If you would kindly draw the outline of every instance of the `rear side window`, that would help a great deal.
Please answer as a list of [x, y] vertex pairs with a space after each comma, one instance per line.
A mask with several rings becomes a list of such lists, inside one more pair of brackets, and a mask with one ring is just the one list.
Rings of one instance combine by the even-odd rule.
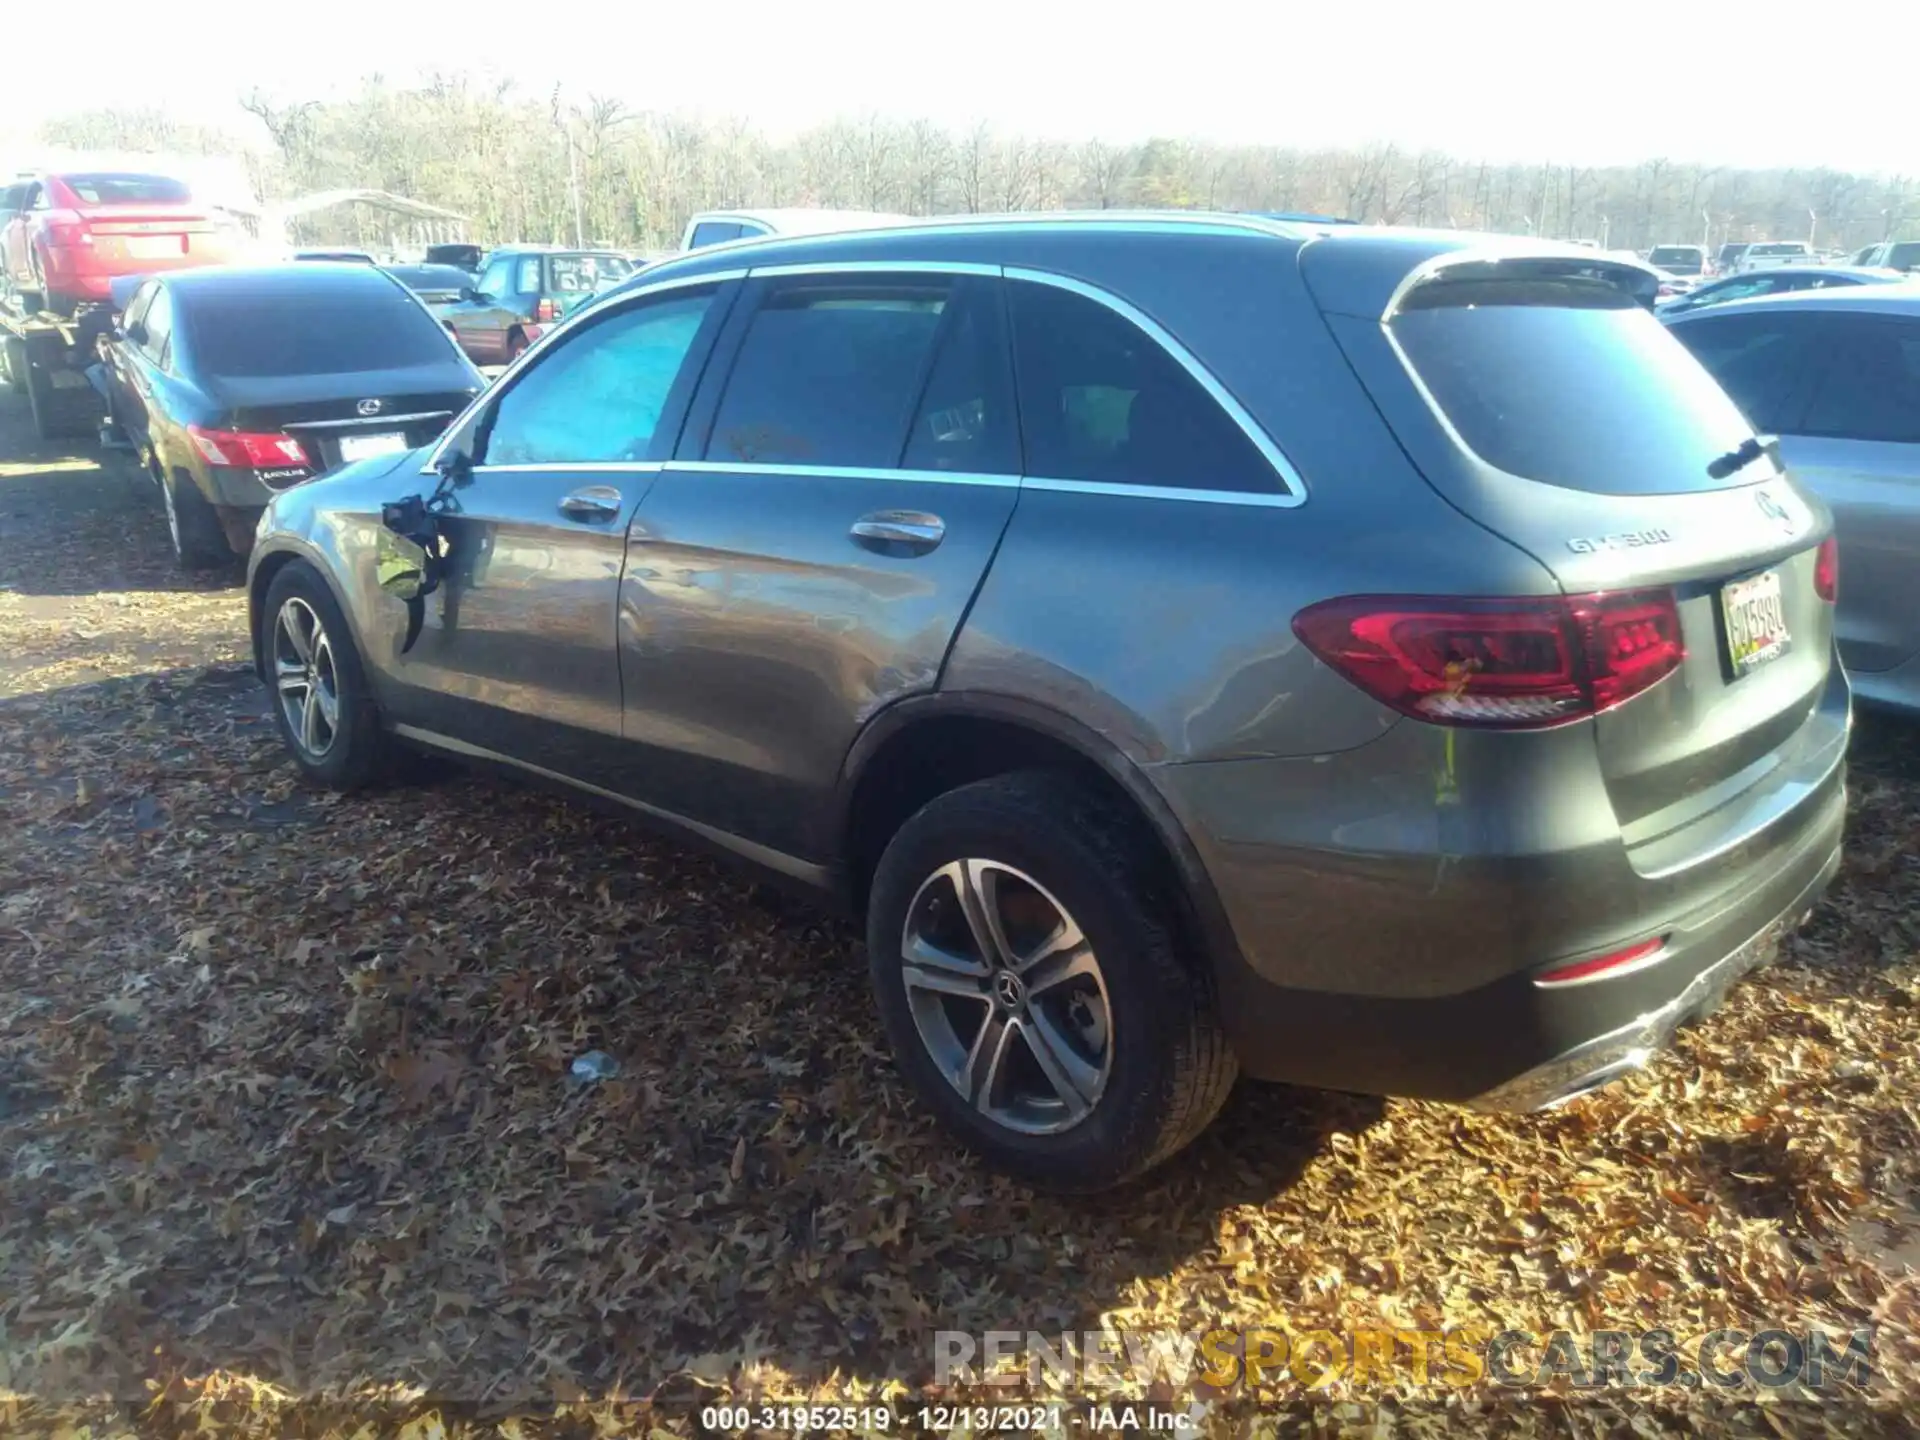
[[1799, 397], [1804, 394], [1804, 381], [1821, 338], [1815, 315], [1763, 310], [1758, 313], [1716, 315], [1674, 327], [1673, 334], [1690, 350], [1760, 432], [1791, 433], [1799, 429]]
[[500, 399], [485, 424], [482, 462], [495, 465], [635, 462], [653, 459], [658, 425], [714, 297], [710, 292], [675, 296], [626, 309], [573, 334], [528, 369]]
[[699, 223], [694, 227], [688, 248], [694, 249], [742, 238], [742, 226], [736, 222], [707, 221]]
[[706, 453], [715, 461], [896, 468], [953, 287], [941, 277], [922, 282], [792, 284], [772, 292], [752, 318], [722, 396]]
[[302, 294], [209, 294], [194, 297], [188, 319], [196, 364], [212, 376], [237, 378], [368, 372], [450, 363], [453, 358], [445, 331], [405, 292], [385, 283], [344, 294], [332, 287]]
[[61, 176], [62, 183], [84, 204], [175, 204], [188, 202], [191, 198], [190, 188], [183, 182], [167, 177], [127, 173], [91, 173]]
[[165, 288], [157, 286], [144, 315], [145, 337], [140, 348], [157, 363], [164, 363], [174, 325], [172, 296]]
[[908, 440], [902, 464], [907, 469], [1016, 475], [1020, 470], [1020, 448], [1004, 313], [997, 282], [961, 281], [956, 291]]
[[1829, 339], [1826, 364], [1819, 368], [1800, 434], [1907, 444], [1920, 443], [1920, 324], [1894, 318], [1863, 315], [1822, 316]]
[[1888, 267], [1905, 271], [1910, 271], [1920, 266], [1920, 241], [1897, 242], [1890, 246], [1884, 264]]
[[541, 256], [529, 256], [521, 259], [518, 266], [514, 293], [524, 295], [540, 293], [542, 289], [541, 278]]
[[1499, 278], [1463, 275], [1430, 281], [1411, 292], [1390, 322], [1391, 333], [1434, 403], [1470, 451], [1492, 466], [1529, 479], [1592, 493], [1627, 495], [1674, 493], [1722, 488], [1739, 481], [1711, 479], [1707, 465], [1751, 436], [1752, 430], [1723, 390], [1653, 316], [1624, 291], [1602, 279], [1576, 275]]
[[1207, 390], [1161, 344], [1120, 313], [1092, 298], [1038, 282], [1012, 281], [1007, 285], [1014, 325], [1014, 349], [1026, 472], [1036, 477], [1106, 484], [1259, 493], [1277, 489], [1274, 471], [1259, 450]]

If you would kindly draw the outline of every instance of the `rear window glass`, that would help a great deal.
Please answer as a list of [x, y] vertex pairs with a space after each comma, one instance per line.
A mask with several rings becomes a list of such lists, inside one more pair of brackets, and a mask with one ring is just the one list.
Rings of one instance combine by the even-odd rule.
[[1797, 257], [1809, 254], [1808, 247], [1802, 242], [1777, 242], [1752, 245], [1746, 252], [1747, 258], [1771, 258], [1792, 256]]
[[1488, 464], [1525, 478], [1593, 493], [1632, 495], [1710, 490], [1751, 481], [1751, 476], [1714, 481], [1707, 464], [1751, 437], [1751, 429], [1720, 387], [1650, 313], [1617, 288], [1595, 278], [1557, 277], [1434, 281], [1413, 292], [1390, 326], [1408, 362], [1465, 445]]
[[591, 294], [627, 277], [633, 267], [622, 258], [605, 255], [557, 255], [550, 258], [549, 266], [553, 291], [560, 294]]
[[1888, 267], [1905, 270], [1909, 270], [1920, 266], [1920, 241], [1897, 243], [1890, 247], [1885, 263]]
[[190, 201], [190, 188], [183, 182], [167, 177], [126, 173], [92, 173], [62, 176], [61, 181], [85, 204], [163, 203], [174, 204]]
[[1694, 247], [1678, 246], [1662, 246], [1653, 248], [1648, 257], [1649, 263], [1659, 268], [1686, 273], [1697, 273], [1704, 263], [1703, 252]]
[[414, 301], [394, 289], [362, 290], [346, 295], [329, 286], [321, 291], [295, 295], [230, 294], [194, 296], [186, 310], [196, 366], [210, 375], [237, 378], [378, 371], [452, 362], [447, 334]]
[[387, 266], [388, 272], [410, 289], [417, 291], [458, 291], [472, 284], [474, 279], [468, 272], [448, 265]]

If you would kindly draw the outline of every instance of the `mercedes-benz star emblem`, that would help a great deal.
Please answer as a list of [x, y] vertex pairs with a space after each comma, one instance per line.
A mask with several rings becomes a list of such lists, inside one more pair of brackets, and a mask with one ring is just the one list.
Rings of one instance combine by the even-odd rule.
[[1763, 514], [1774, 521], [1785, 530], [1790, 533], [1797, 529], [1797, 521], [1782, 502], [1770, 492], [1762, 490], [1756, 494], [1756, 502]]
[[1001, 1004], [1008, 1009], [1018, 1009], [1023, 999], [1024, 989], [1018, 977], [1010, 972], [1001, 972], [994, 981], [995, 993]]
[[359, 400], [356, 409], [361, 416], [372, 416], [378, 414], [383, 407], [383, 402], [376, 398]]

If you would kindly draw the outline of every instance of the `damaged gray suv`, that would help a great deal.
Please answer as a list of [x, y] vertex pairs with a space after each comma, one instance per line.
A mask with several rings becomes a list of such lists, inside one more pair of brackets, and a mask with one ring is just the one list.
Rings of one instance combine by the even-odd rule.
[[877, 1011], [904, 1075], [960, 1140], [1029, 1182], [1082, 1191], [1114, 1184], [1170, 1156], [1209, 1124], [1237, 1075], [1523, 1111], [1559, 1102], [1628, 1071], [1759, 963], [1816, 901], [1839, 862], [1850, 693], [1832, 650], [1837, 568], [1829, 515], [1650, 312], [1655, 275], [1588, 250], [1462, 234], [1304, 226], [1241, 216], [1013, 217], [723, 246], [651, 268], [542, 339], [431, 450], [362, 461], [275, 497], [249, 569], [254, 650], [294, 760], [317, 783], [364, 786], [411, 747], [494, 763], [596, 794], [830, 896], [864, 919]]

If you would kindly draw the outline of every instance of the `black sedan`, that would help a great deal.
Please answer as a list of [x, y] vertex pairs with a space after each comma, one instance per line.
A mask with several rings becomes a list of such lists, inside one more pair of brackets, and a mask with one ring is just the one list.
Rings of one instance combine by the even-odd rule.
[[248, 554], [259, 515], [273, 494], [345, 462], [428, 444], [486, 383], [420, 301], [397, 279], [375, 266], [307, 262], [255, 268], [223, 267], [178, 271], [142, 281], [125, 306], [121, 325], [107, 346], [107, 386], [113, 423], [137, 452], [163, 493], [175, 552], [185, 568], [213, 568]]

